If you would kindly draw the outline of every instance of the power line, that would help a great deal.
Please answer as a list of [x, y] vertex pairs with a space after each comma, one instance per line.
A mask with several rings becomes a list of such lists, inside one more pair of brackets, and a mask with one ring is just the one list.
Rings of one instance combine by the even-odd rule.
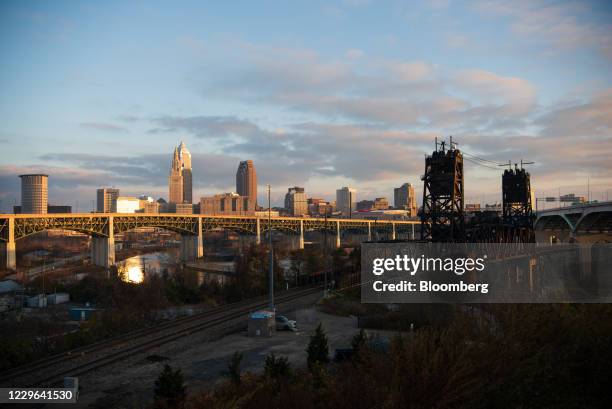
[[476, 161], [469, 157], [464, 157], [465, 160], [471, 163], [491, 170], [499, 171], [499, 169], [493, 166], [480, 162]]
[[497, 166], [501, 163], [494, 161], [478, 157], [478, 156], [462, 151], [463, 155], [479, 161], [485, 163]]

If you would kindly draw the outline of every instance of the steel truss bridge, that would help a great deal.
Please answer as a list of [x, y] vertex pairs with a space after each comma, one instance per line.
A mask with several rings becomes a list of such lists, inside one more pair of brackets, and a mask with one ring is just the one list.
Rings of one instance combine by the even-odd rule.
[[114, 235], [143, 227], [155, 227], [173, 231], [181, 235], [181, 257], [183, 261], [194, 260], [203, 256], [203, 234], [208, 231], [224, 229], [255, 236], [257, 243], [261, 243], [261, 235], [271, 229], [292, 234], [299, 234], [299, 247], [304, 248], [304, 231], [322, 230], [335, 233], [337, 248], [341, 242], [341, 232], [357, 232], [368, 235], [368, 240], [372, 240], [372, 233], [385, 232], [393, 241], [399, 233], [409, 234], [414, 239], [415, 223], [420, 225], [421, 221], [407, 221], [317, 218], [277, 217], [271, 218], [251, 216], [240, 216], [161, 214], [116, 214], [85, 213], [81, 214], [0, 214], [0, 247], [6, 261], [5, 267], [10, 270], [16, 270], [16, 241], [33, 234], [48, 230], [58, 229], [75, 231], [92, 236], [91, 253], [92, 263], [107, 268], [115, 263]]

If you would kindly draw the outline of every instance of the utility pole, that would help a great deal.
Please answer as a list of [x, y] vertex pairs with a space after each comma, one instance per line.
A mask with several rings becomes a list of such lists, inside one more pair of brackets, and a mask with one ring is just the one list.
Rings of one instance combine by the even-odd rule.
[[327, 294], [327, 271], [329, 267], [327, 240], [327, 220], [328, 216], [327, 214], [327, 210], [326, 208], [325, 215], [325, 227], [323, 231], [324, 231], [324, 247], [323, 251], [324, 259], [324, 286], [323, 297], [326, 298]]
[[271, 185], [267, 184], [268, 196], [268, 226], [269, 248], [269, 307], [271, 311], [274, 311], [274, 293], [273, 260], [272, 232], [271, 217]]
[[587, 203], [589, 203], [591, 202], [590, 195], [590, 176], [588, 176], [587, 179]]

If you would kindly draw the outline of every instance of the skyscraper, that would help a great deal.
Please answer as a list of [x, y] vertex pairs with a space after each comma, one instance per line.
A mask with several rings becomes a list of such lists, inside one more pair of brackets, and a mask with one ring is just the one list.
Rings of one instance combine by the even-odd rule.
[[20, 175], [21, 181], [21, 213], [40, 214], [46, 214], [48, 206], [48, 175], [44, 174], [26, 174]]
[[308, 214], [308, 207], [307, 200], [304, 188], [295, 186], [288, 189], [285, 198], [285, 208], [290, 215], [297, 216], [303, 216]]
[[192, 173], [191, 154], [187, 149], [185, 144], [181, 141], [179, 148], [179, 158], [181, 162], [182, 175], [183, 179], [183, 203], [193, 204], [192, 191]]
[[357, 191], [353, 188], [349, 187], [344, 187], [337, 190], [336, 195], [336, 203], [337, 209], [341, 212], [343, 216], [351, 217], [353, 212], [356, 208]]
[[417, 209], [414, 188], [410, 183], [405, 183], [400, 187], [394, 189], [394, 207], [397, 209], [405, 209], [409, 211], [409, 217], [415, 217], [417, 214]]
[[168, 201], [171, 206], [179, 203], [183, 203], [183, 182], [182, 167], [180, 159], [180, 155], [178, 147], [175, 147], [170, 173], [168, 180], [169, 186], [169, 199]]
[[119, 196], [119, 189], [113, 188], [101, 188], [97, 190], [97, 204], [96, 208], [98, 213], [112, 213], [117, 212], [117, 199]]
[[255, 209], [257, 206], [257, 182], [256, 171], [252, 160], [245, 161], [241, 161], [236, 174], [236, 191], [241, 196], [246, 196], [250, 198], [251, 202], [255, 204]]
[[183, 141], [181, 141], [178, 147], [175, 148], [169, 177], [169, 203], [172, 205], [185, 203], [190, 204], [193, 202], [192, 191], [192, 172], [191, 155]]

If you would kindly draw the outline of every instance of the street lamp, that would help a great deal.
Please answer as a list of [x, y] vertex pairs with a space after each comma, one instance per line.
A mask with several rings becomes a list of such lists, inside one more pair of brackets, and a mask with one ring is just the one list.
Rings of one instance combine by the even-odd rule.
[[271, 185], [267, 184], [268, 200], [268, 226], [269, 248], [269, 307], [271, 311], [274, 311], [274, 293], [273, 260], [272, 232], [271, 217]]

